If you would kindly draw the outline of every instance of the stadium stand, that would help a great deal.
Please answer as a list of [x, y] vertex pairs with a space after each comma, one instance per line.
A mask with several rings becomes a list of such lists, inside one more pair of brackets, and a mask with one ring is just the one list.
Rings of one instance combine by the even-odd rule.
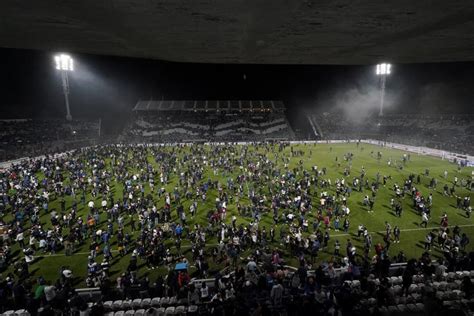
[[[40, 315], [46, 315], [57, 311], [60, 306], [71, 313], [99, 315], [191, 315], [204, 314], [231, 315], [236, 313], [246, 315], [253, 311], [260, 310], [264, 313], [272, 314], [299, 315], [311, 312], [323, 315], [443, 315], [450, 313], [457, 315], [469, 315], [474, 307], [473, 287], [474, 277], [474, 270], [462, 270], [447, 272], [442, 262], [431, 262], [428, 256], [417, 261], [411, 260], [405, 265], [397, 267], [392, 272], [383, 270], [370, 272], [356, 269], [352, 264], [342, 269], [335, 269], [331, 265], [321, 266], [314, 270], [296, 269], [279, 265], [273, 265], [264, 255], [271, 256], [263, 251], [262, 256], [250, 259], [246, 268], [240, 267], [233, 270], [226, 270], [209, 279], [194, 279], [184, 285], [177, 281], [182, 274], [176, 275], [171, 270], [167, 280], [159, 278], [151, 284], [147, 278], [134, 278], [133, 274], [124, 274], [119, 278], [115, 289], [108, 285], [93, 288], [71, 291], [68, 278], [63, 277], [54, 286], [58, 293], [68, 288], [68, 304], [62, 305], [56, 300], [52, 303], [46, 303], [37, 309]], [[4, 311], [2, 315], [32, 315], [26, 309]], [[253, 260], [258, 261], [258, 267], [254, 272], [248, 268]], [[310, 302], [309, 297], [315, 297]]]
[[34, 157], [92, 145], [100, 136], [100, 120], [76, 120], [69, 122], [62, 120], [58, 120], [50, 119], [46, 120], [34, 119], [15, 119], [13, 120], [0, 120], [0, 160], [4, 161], [19, 158], [30, 157]]
[[362, 122], [337, 112], [332, 113], [324, 112], [326, 113], [313, 115], [311, 118], [318, 126], [323, 139], [359, 139], [368, 138], [403, 144], [418, 146], [424, 146], [437, 149], [441, 149], [456, 152], [463, 154], [474, 154], [474, 117], [471, 115], [443, 115], [387, 114], [381, 117], [375, 115], [365, 118]]
[[283, 103], [279, 101], [272, 101], [232, 100], [167, 101], [139, 101], [134, 109], [135, 116], [125, 129], [121, 141], [142, 142], [222, 141], [244, 141], [289, 140], [294, 139], [294, 134], [285, 116]]

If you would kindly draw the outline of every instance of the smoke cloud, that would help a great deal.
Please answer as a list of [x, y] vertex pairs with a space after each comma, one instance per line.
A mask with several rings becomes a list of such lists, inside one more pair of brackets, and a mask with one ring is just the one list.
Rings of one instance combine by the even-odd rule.
[[[362, 123], [369, 117], [379, 112], [381, 97], [381, 92], [377, 84], [371, 85], [363, 85], [352, 86], [345, 88], [341, 88], [334, 90], [323, 96], [319, 97], [317, 103], [320, 108], [327, 112], [335, 112], [341, 114], [349, 120], [355, 123]], [[384, 99], [384, 112], [389, 111], [396, 106], [398, 95], [386, 89]]]

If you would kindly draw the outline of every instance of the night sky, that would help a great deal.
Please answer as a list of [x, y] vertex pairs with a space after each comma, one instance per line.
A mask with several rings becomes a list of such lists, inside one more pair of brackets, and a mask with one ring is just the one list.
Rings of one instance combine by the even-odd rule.
[[[74, 58], [76, 71], [70, 75], [71, 94], [70, 98], [72, 117], [104, 117], [128, 115], [138, 99], [249, 99], [259, 100], [270, 99], [282, 99], [292, 114], [301, 109], [320, 109], [334, 107], [341, 98], [345, 100], [343, 106], [352, 106], [351, 100], [375, 92], [378, 86], [373, 66], [238, 65], [190, 64], [69, 53]], [[474, 95], [474, 63], [447, 63], [439, 64], [393, 65], [393, 73], [387, 81], [387, 97], [393, 101], [388, 110], [393, 112], [408, 111], [413, 112], [474, 113], [472, 102]], [[54, 67], [53, 58], [54, 52], [8, 49], [0, 49], [2, 64], [2, 73], [0, 85], [1, 105], [0, 118], [51, 117], [63, 117], [65, 112], [60, 77]]]

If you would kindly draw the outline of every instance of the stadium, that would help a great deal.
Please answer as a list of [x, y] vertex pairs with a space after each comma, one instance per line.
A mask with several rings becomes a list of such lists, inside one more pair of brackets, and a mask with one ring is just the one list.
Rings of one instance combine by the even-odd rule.
[[130, 0], [88, 3], [57, 2], [33, 3], [27, 8], [14, 0], [0, 4], [0, 54], [5, 75], [0, 84], [0, 315], [334, 315], [474, 315], [474, 226], [471, 200], [474, 190], [474, 119], [473, 96], [474, 52], [472, 40], [474, 5], [464, 1], [458, 8], [425, 1], [380, 7], [365, 0], [358, 4], [278, 1], [271, 6], [239, 1], [189, 3], [140, 3]]

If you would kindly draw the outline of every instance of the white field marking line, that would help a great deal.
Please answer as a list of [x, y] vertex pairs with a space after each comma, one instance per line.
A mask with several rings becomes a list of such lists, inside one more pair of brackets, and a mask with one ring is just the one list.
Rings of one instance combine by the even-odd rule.
[[[418, 231], [439, 229], [439, 226], [434, 226], [432, 227], [420, 228], [406, 229], [402, 229], [399, 231], [403, 232]], [[66, 255], [64, 254], [46, 254], [42, 255], [37, 255], [34, 257], [57, 257], [62, 256], [66, 257]], [[340, 234], [330, 235], [330, 237], [336, 237], [349, 236], [352, 234], [348, 233], [344, 233], [346, 234]], [[73, 253], [70, 257], [77, 255], [88, 255], [91, 253], [89, 252], [79, 252], [77, 253]], [[465, 225], [457, 225], [459, 227], [474, 227], [474, 224], [467, 224]], [[369, 234], [380, 233], [385, 233], [386, 231], [384, 230], [382, 231], [377, 231], [369, 232]], [[190, 248], [193, 246], [189, 245], [183, 245], [185, 246], [181, 246], [181, 248]], [[206, 246], [216, 246], [219, 244], [206, 244]], [[111, 250], [112, 253], [118, 253], [118, 250]], [[452, 225], [447, 227], [452, 228], [456, 226], [456, 225]]]

